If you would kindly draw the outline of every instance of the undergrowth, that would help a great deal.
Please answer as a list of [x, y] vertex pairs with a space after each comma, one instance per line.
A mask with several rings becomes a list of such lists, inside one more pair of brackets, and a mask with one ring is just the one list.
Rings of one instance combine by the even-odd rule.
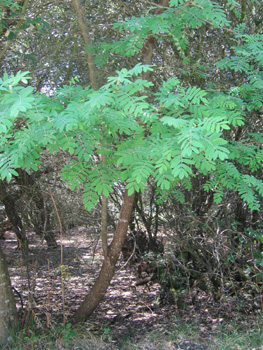
[[114, 349], [129, 350], [204, 350], [259, 350], [263, 348], [263, 320], [262, 316], [255, 317], [251, 319], [238, 317], [234, 320], [221, 319], [219, 323], [205, 326], [187, 322], [182, 318], [175, 318], [173, 324], [169, 325], [169, 330], [160, 327], [158, 330], [146, 333], [138, 339], [136, 332], [130, 332], [129, 337], [123, 337], [109, 336], [110, 328], [104, 328], [99, 332], [94, 332], [87, 329], [87, 325], [74, 327], [68, 323], [64, 328], [58, 325], [52, 325], [48, 330], [32, 328], [28, 333], [22, 332], [11, 340], [10, 344], [2, 350], [58, 350], [110, 350]]

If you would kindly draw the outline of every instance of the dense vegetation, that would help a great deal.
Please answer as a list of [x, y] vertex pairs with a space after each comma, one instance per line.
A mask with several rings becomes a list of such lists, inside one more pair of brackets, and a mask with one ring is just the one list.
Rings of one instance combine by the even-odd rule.
[[[2, 231], [10, 224], [17, 237], [25, 263], [28, 255], [28, 231], [32, 230], [46, 241], [49, 248], [57, 247], [55, 230], [62, 234], [70, 228], [82, 225], [98, 226], [100, 230], [104, 260], [99, 279], [70, 320], [75, 323], [86, 320], [97, 306], [104, 295], [111, 280], [121, 249], [128, 259], [142, 262], [162, 287], [161, 299], [170, 292], [179, 309], [191, 288], [198, 288], [210, 295], [217, 304], [229, 297], [244, 292], [260, 296], [262, 312], [262, 201], [263, 193], [262, 170], [263, 152], [262, 148], [263, 60], [262, 3], [258, 1], [165, 0], [150, 2], [72, 1], [6, 1], [1, 3], [0, 37], [1, 57], [0, 102], [0, 200], [2, 204]], [[112, 242], [107, 233], [110, 227], [115, 231]], [[137, 238], [137, 250], [132, 248]], [[10, 289], [8, 278], [4, 284]], [[131, 233], [125, 241], [128, 228]]]

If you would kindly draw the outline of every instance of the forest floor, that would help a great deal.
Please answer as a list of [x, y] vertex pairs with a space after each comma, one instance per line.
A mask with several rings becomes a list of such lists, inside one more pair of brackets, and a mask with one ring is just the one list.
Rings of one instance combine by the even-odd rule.
[[[17, 306], [20, 312], [24, 326], [25, 342], [31, 340], [30, 349], [41, 349], [37, 337], [33, 345], [32, 340], [33, 329], [37, 327], [43, 330], [52, 329], [57, 338], [56, 343], [51, 346], [42, 348], [49, 349], [135, 349], [152, 350], [159, 349], [176, 350], [263, 349], [263, 330], [260, 310], [254, 308], [249, 297], [240, 299], [236, 297], [229, 297], [225, 300], [216, 302], [206, 293], [194, 290], [188, 293], [183, 308], [179, 308], [177, 304], [168, 299], [160, 305], [160, 284], [152, 282], [140, 286], [136, 285], [138, 277], [136, 264], [126, 264], [123, 258], [119, 260], [115, 275], [104, 299], [92, 316], [79, 331], [83, 340], [89, 333], [89, 343], [92, 338], [96, 345], [88, 347], [86, 338], [85, 345], [80, 341], [72, 340], [76, 334], [69, 324], [70, 317], [80, 304], [88, 292], [99, 272], [102, 260], [101, 250], [98, 241], [98, 235], [87, 231], [85, 227], [71, 229], [59, 242], [63, 248], [63, 255], [61, 247], [49, 251], [44, 243], [34, 234], [29, 234], [29, 244], [30, 248], [27, 267], [22, 262], [21, 253], [17, 248], [17, 243], [14, 235], [11, 231], [5, 234], [6, 238], [1, 244], [7, 261], [12, 283], [16, 291]], [[68, 327], [65, 331], [57, 325], [62, 324], [63, 318]], [[21, 296], [23, 304], [22, 309], [19, 295]], [[28, 313], [29, 308], [33, 310], [32, 314]], [[18, 349], [27, 349], [22, 346]]]

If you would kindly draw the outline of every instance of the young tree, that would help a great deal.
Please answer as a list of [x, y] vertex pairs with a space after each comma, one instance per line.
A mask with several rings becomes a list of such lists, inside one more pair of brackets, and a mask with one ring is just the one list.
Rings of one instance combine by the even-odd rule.
[[[116, 76], [108, 78], [108, 82], [98, 90], [71, 85], [58, 89], [52, 97], [32, 93], [34, 88], [18, 86], [18, 82], [29, 83], [25, 73], [19, 72], [15, 77], [5, 74], [1, 82], [1, 115], [0, 172], [2, 179], [8, 181], [19, 174], [16, 169], [22, 168], [28, 171], [37, 170], [41, 152], [45, 149], [52, 153], [61, 150], [72, 155], [72, 161], [63, 168], [62, 176], [73, 188], [84, 186], [84, 205], [90, 210], [97, 202], [101, 194], [108, 198], [116, 183], [122, 184], [124, 197], [117, 227], [114, 237], [107, 250], [101, 272], [91, 291], [73, 317], [74, 322], [85, 320], [98, 304], [105, 293], [110, 282], [127, 230], [135, 192], [143, 192], [150, 176], [162, 194], [174, 190], [178, 182], [189, 191], [193, 179], [199, 176], [206, 176], [205, 190], [212, 191], [215, 202], [220, 202], [225, 188], [236, 191], [252, 210], [259, 210], [259, 196], [263, 195], [263, 185], [261, 180], [246, 171], [260, 168], [263, 154], [254, 140], [261, 140], [261, 133], [246, 134], [246, 144], [232, 140], [237, 128], [245, 125], [245, 111], [251, 108], [258, 109], [262, 106], [262, 83], [261, 75], [262, 57], [254, 53], [253, 45], [245, 45], [243, 50], [236, 49], [238, 58], [242, 57], [244, 73], [248, 73], [245, 83], [227, 91], [220, 91], [212, 88], [205, 90], [195, 86], [184, 85], [174, 74], [151, 92], [154, 83], [144, 79], [154, 68], [150, 65], [137, 64], [134, 68], [117, 71]], [[197, 0], [193, 2], [170, 0], [170, 7], [152, 16], [136, 18], [116, 24], [116, 28], [126, 28], [131, 34], [126, 39], [108, 46], [112, 52], [127, 53], [127, 47], [132, 54], [140, 51], [147, 36], [161, 34], [170, 35], [187, 62], [184, 48], [187, 43], [186, 35], [189, 28], [198, 28], [208, 21], [217, 28], [228, 25], [224, 11], [220, 6], [208, 0]], [[260, 45], [261, 36], [246, 37], [238, 27], [236, 36], [245, 43], [253, 41]], [[219, 63], [224, 68], [239, 69], [240, 59], [229, 60]], [[245, 148], [247, 156], [243, 156]]]

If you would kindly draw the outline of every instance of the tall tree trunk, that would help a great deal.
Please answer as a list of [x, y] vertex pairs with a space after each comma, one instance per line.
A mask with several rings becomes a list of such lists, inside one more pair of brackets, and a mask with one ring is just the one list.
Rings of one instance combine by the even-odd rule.
[[15, 304], [14, 294], [13, 294], [9, 275], [3, 252], [0, 245], [0, 348], [8, 343], [8, 339], [15, 330], [18, 324], [18, 316]]
[[[102, 203], [101, 210], [102, 210], [101, 217], [101, 238], [104, 257], [107, 256], [107, 228], [108, 206], [108, 200], [103, 193], [101, 196], [101, 205]], [[72, 0], [72, 5], [74, 9], [76, 16], [77, 22], [80, 28], [82, 37], [86, 45], [89, 45], [91, 42], [87, 25], [87, 21], [83, 17], [83, 10], [80, 6], [79, 0]], [[98, 90], [99, 86], [98, 86], [96, 70], [93, 54], [92, 56], [90, 52], [87, 52], [87, 60], [90, 79], [90, 83], [93, 90]], [[101, 161], [104, 166], [105, 160], [106, 159], [105, 155], [101, 155]]]
[[106, 292], [113, 276], [116, 264], [124, 242], [127, 234], [128, 226], [130, 220], [134, 199], [134, 194], [129, 196], [126, 189], [124, 196], [119, 218], [116, 230], [112, 241], [107, 251], [107, 256], [104, 260], [100, 273], [91, 290], [82, 303], [76, 311], [72, 318], [73, 323], [84, 321], [89, 317], [99, 304]]

